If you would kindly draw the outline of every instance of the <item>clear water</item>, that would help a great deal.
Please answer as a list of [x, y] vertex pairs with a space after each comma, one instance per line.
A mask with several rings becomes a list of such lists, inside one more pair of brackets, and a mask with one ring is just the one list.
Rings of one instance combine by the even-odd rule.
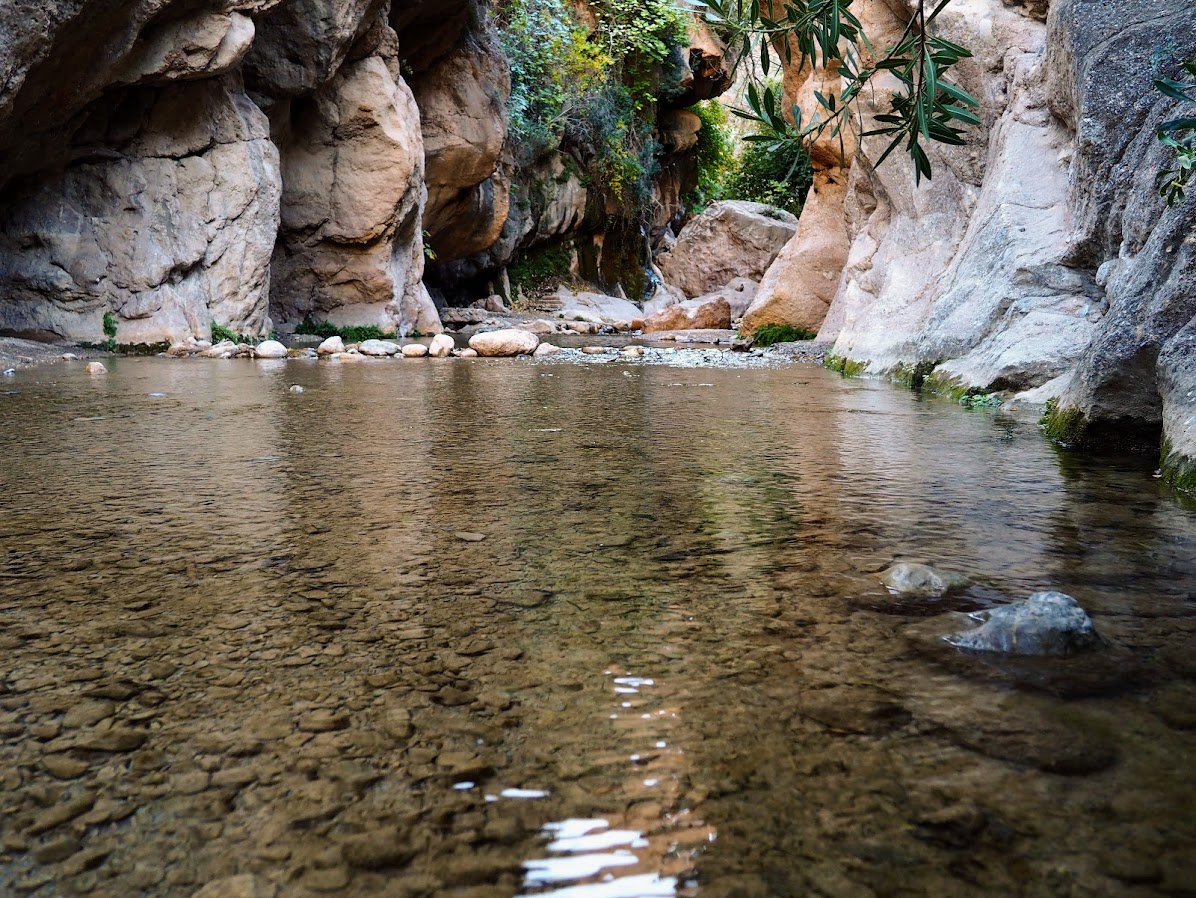
[[[0, 384], [0, 895], [189, 896], [220, 877], [251, 873], [255, 895], [652, 897], [1196, 894], [1196, 514], [1155, 480], [1150, 460], [1061, 456], [1032, 425], [810, 368], [716, 369], [627, 364], [431, 360], [350, 365], [116, 359], [107, 378], [87, 378], [78, 364], [33, 370]], [[1111, 647], [1095, 656], [1027, 665], [957, 654], [939, 637], [967, 625], [963, 613], [1041, 589], [1066, 590], [1087, 608]], [[924, 560], [970, 576], [974, 586], [949, 604], [895, 601], [876, 576], [896, 559]]]

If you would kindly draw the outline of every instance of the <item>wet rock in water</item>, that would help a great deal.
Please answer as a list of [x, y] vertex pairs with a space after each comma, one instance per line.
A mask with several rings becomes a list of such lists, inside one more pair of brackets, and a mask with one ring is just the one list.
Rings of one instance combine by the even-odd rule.
[[985, 622], [975, 630], [953, 634], [944, 638], [952, 645], [969, 650], [1036, 656], [1063, 656], [1094, 650], [1103, 644], [1087, 614], [1071, 596], [1057, 592], [1037, 592], [1026, 600], [989, 611], [975, 613], [971, 617]]
[[280, 342], [272, 340], [266, 340], [259, 344], [254, 349], [254, 355], [256, 358], [269, 359], [282, 359], [287, 357], [288, 351], [286, 347]]
[[427, 356], [429, 353], [428, 347], [422, 344], [417, 343], [413, 343], [402, 346], [401, 353], [404, 358], [421, 358]]
[[541, 358], [557, 354], [561, 352], [560, 347], [547, 343], [541, 343], [532, 355], [537, 358]]
[[272, 898], [276, 893], [275, 885], [260, 880], [252, 874], [241, 874], [211, 881], [192, 894], [191, 898]]
[[631, 345], [623, 347], [621, 351], [622, 355], [629, 358], [642, 358], [645, 353], [644, 347], [639, 345]]
[[453, 355], [459, 358], [475, 358], [479, 357], [479, 353], [474, 349], [466, 347], [462, 349], [453, 351]]
[[799, 714], [841, 733], [879, 735], [902, 727], [911, 720], [911, 715], [902, 705], [892, 700], [892, 696], [874, 687], [843, 685], [808, 691], [801, 695], [796, 706]]
[[968, 580], [960, 575], [939, 571], [928, 565], [911, 562], [899, 562], [886, 569], [880, 576], [881, 583], [891, 592], [899, 595], [914, 596], [941, 597], [951, 591], [967, 587]]
[[448, 357], [456, 347], [454, 338], [446, 334], [438, 334], [432, 338], [428, 349], [428, 353], [431, 357], [440, 358]]
[[108, 370], [104, 364], [98, 361], [94, 361], [87, 364], [84, 369], [85, 373], [92, 375], [100, 375], [107, 374]]
[[469, 341], [469, 345], [480, 357], [499, 357], [533, 353], [539, 345], [539, 337], [521, 329], [508, 328], [499, 330], [474, 334]]
[[375, 357], [381, 357], [392, 356], [399, 352], [399, 345], [391, 341], [371, 339], [361, 342], [358, 347], [359, 352], [364, 355]]
[[337, 354], [345, 352], [345, 347], [341, 337], [335, 335], [329, 337], [319, 344], [316, 350], [318, 355], [324, 356]]
[[457, 538], [467, 542], [481, 542], [486, 538], [486, 534], [480, 532], [470, 531], [459, 531], [454, 534]]
[[289, 392], [297, 394], [305, 393], [305, 388], [302, 386], [297, 384], [293, 385], [289, 388]]
[[392, 827], [349, 837], [341, 844], [342, 854], [345, 860], [350, 866], [362, 869], [373, 870], [395, 867], [404, 864], [414, 856], [416, 850], [410, 844], [410, 839], [405, 837], [398, 829]]

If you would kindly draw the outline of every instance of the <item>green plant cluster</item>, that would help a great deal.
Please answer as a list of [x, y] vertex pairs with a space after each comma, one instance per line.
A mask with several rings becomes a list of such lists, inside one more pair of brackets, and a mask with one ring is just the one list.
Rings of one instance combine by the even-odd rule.
[[970, 391], [960, 397], [959, 404], [965, 408], [970, 409], [996, 408], [1002, 404], [1002, 400], [999, 394]]
[[767, 347], [780, 343], [812, 340], [816, 337], [816, 333], [809, 329], [786, 324], [778, 324], [770, 323], [759, 326], [753, 333], [752, 337], [754, 345], [760, 347]]
[[110, 351], [115, 350], [117, 345], [115, 338], [117, 333], [118, 321], [115, 315], [110, 311], [104, 311], [102, 318], [102, 330], [107, 339], [100, 345], [105, 349]]
[[239, 344], [245, 344], [254, 345], [261, 342], [262, 338], [249, 336], [244, 334], [239, 334], [228, 328], [213, 321], [211, 324], [211, 334], [213, 342], [230, 341]]
[[734, 161], [735, 144], [733, 135], [728, 123], [726, 108], [716, 100], [709, 100], [698, 103], [690, 109], [702, 122], [693, 156], [697, 171], [697, 185], [682, 198], [687, 209], [692, 212], [700, 211], [712, 202], [723, 198], [725, 181]]
[[803, 142], [786, 139], [770, 131], [765, 131], [750, 138], [730, 168], [723, 190], [723, 198], [759, 202], [783, 209], [799, 217], [813, 181], [813, 172], [809, 154]]
[[[1161, 123], [1157, 133], [1158, 139], [1173, 152], [1173, 159], [1156, 174], [1156, 185], [1160, 196], [1171, 206], [1179, 205], [1186, 197], [1186, 190], [1196, 168], [1196, 112]], [[1185, 81], [1160, 76], [1153, 82], [1156, 90], [1168, 97], [1189, 104], [1196, 104], [1196, 58], [1180, 63]]]
[[339, 336], [347, 343], [357, 343], [371, 339], [386, 339], [393, 338], [396, 334], [386, 332], [376, 325], [368, 325], [339, 327], [327, 321], [316, 322], [310, 316], [306, 316], [296, 328], [295, 333], [301, 335], [319, 336], [325, 339], [334, 336]]
[[569, 275], [572, 262], [572, 252], [567, 244], [560, 243], [549, 245], [532, 247], [515, 258], [509, 265], [507, 270], [512, 290], [532, 294], [541, 292], [545, 288], [558, 283]]
[[787, 141], [807, 143], [824, 134], [840, 138], [853, 119], [853, 109], [874, 75], [883, 72], [900, 82], [888, 111], [874, 117], [877, 126], [863, 135], [890, 137], [890, 143], [875, 164], [879, 165], [901, 145], [913, 161], [916, 181], [931, 177], [931, 164], [923, 146], [930, 142], [964, 145], [964, 128], [980, 125], [975, 98], [949, 80], [951, 68], [972, 55], [969, 50], [934, 34], [931, 26], [951, 0], [915, 0], [910, 21], [895, 45], [878, 53], [851, 7], [854, 0], [693, 0], [706, 9], [707, 19], [733, 43], [741, 41], [744, 57], [758, 55], [763, 76], [769, 76], [772, 46], [777, 48], [786, 64], [827, 68], [835, 65], [844, 82], [840, 94], [814, 92], [819, 108], [813, 120], [804, 124], [798, 106], [782, 112], [775, 89], [749, 87], [748, 108], [738, 114]]
[[525, 164], [552, 150], [563, 147], [579, 161], [589, 181], [632, 218], [645, 216], [651, 197], [651, 181], [659, 148], [652, 136], [656, 113], [656, 98], [673, 80], [679, 85], [680, 48], [686, 38], [686, 19], [672, 0], [595, 0], [591, 5], [598, 22], [593, 32], [581, 26], [568, 0], [511, 0], [504, 8], [499, 23], [500, 37], [511, 69], [510, 130], [518, 159]]

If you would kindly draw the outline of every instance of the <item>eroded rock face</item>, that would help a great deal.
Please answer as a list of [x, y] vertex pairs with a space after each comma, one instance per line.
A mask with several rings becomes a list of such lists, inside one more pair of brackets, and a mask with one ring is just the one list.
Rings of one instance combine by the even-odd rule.
[[711, 205], [682, 230], [674, 247], [657, 258], [657, 263], [667, 282], [681, 289], [687, 296], [698, 297], [723, 287], [738, 276], [758, 280], [797, 231], [797, 219], [789, 213], [761, 204], [742, 201], [725, 201]]
[[[930, 147], [934, 180], [915, 188], [907, 159], [893, 158], [878, 170], [873, 165], [885, 145], [876, 138], [845, 140], [847, 179], [840, 196], [816, 187], [804, 213], [801, 231], [766, 277], [745, 329], [767, 322], [815, 325], [827, 299], [820, 337], [835, 340], [834, 354], [866, 363], [871, 372], [886, 373], [905, 365], [935, 364], [931, 384], [1028, 391], [1038, 400], [1058, 394], [1069, 424], [1096, 443], [1134, 435], [1155, 438], [1164, 414], [1157, 363], [1164, 345], [1196, 315], [1196, 264], [1193, 260], [1194, 202], [1166, 212], [1150, 183], [1165, 153], [1154, 136], [1158, 123], [1178, 114], [1177, 105], [1152, 91], [1146, 64], [1165, 34], [1180, 57], [1196, 53], [1196, 23], [1185, 0], [1112, 4], [1091, 0], [1062, 0], [1048, 4], [969, 0], [949, 5], [936, 22], [942, 35], [972, 48], [977, 55], [957, 68], [957, 81], [981, 100], [983, 127], [972, 130], [966, 148]], [[812, 114], [814, 90], [827, 94], [840, 89], [837, 72], [786, 71], [786, 99]], [[861, 10], [874, 43], [883, 44], [905, 27], [905, 4], [870, 3]], [[838, 148], [816, 144], [812, 152], [819, 182], [836, 177]], [[885, 109], [893, 84], [879, 79], [865, 97], [864, 122]]]
[[498, 170], [507, 130], [507, 103], [510, 93], [510, 77], [506, 59], [497, 43], [484, 35], [442, 57], [434, 66], [411, 82], [421, 118], [425, 154], [428, 197], [423, 219], [435, 257], [445, 263], [484, 251], [496, 242], [509, 213], [510, 189], [509, 179]]
[[1165, 344], [1158, 363], [1158, 374], [1163, 402], [1163, 424], [1165, 437], [1163, 445], [1162, 466], [1164, 477], [1188, 492], [1196, 493], [1196, 316], [1192, 321]]
[[422, 283], [424, 259], [421, 232], [424, 199], [422, 138], [414, 99], [402, 79], [396, 81], [380, 55], [343, 65], [334, 78], [311, 98], [292, 102], [281, 138], [283, 166], [282, 226], [274, 256], [275, 284], [271, 302], [279, 318], [296, 322], [308, 315], [342, 324], [376, 324], [405, 333], [418, 328], [423, 333], [439, 332], [439, 319]]
[[75, 137], [81, 161], [60, 173], [44, 176], [11, 193], [0, 214], [0, 327], [20, 333], [45, 334], [92, 342], [104, 341], [103, 314], [115, 312], [118, 342], [160, 342], [189, 336], [208, 337], [213, 320], [239, 333], [261, 333], [269, 329], [267, 295], [281, 184], [277, 151], [269, 139], [266, 118], [241, 90], [239, 79], [229, 76], [169, 87], [132, 90], [119, 95], [113, 106], [96, 109]]

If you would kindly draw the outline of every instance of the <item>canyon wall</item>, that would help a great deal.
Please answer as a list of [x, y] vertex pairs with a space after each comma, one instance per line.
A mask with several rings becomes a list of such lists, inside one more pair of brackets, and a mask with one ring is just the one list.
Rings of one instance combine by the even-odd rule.
[[[1027, 391], [1031, 401], [1057, 400], [1051, 432], [1066, 443], [1157, 443], [1163, 423], [1173, 477], [1189, 470], [1196, 453], [1196, 389], [1190, 355], [1196, 310], [1196, 197], [1171, 210], [1154, 194], [1153, 177], [1166, 156], [1154, 133], [1161, 121], [1178, 116], [1180, 105], [1151, 89], [1157, 51], [1167, 43], [1182, 57], [1196, 56], [1196, 22], [1188, 0], [1054, 0], [1032, 3], [992, 0], [954, 0], [938, 20], [938, 33], [976, 52], [958, 68], [958, 82], [981, 101], [983, 127], [973, 130], [965, 147], [931, 146], [934, 179], [915, 188], [909, 160], [898, 156], [875, 168], [884, 139], [849, 137], [843, 157], [837, 145], [816, 146], [812, 155], [819, 171], [797, 236], [773, 266], [744, 322], [747, 330], [772, 320], [821, 328], [821, 338], [834, 341], [833, 355], [877, 373], [913, 378], [949, 391]], [[836, 72], [787, 71], [786, 94], [812, 115], [814, 90], [837, 90]], [[900, 35], [911, 4], [873, 0], [861, 6], [870, 34]], [[866, 97], [858, 135], [884, 110], [894, 85], [879, 79]]]

